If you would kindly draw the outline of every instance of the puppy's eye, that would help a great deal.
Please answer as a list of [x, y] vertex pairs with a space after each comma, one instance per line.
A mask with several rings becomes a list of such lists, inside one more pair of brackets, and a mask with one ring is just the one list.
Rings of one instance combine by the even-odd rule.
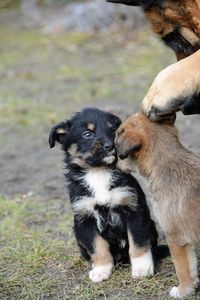
[[82, 136], [87, 139], [92, 138], [94, 135], [94, 133], [90, 131], [85, 131]]

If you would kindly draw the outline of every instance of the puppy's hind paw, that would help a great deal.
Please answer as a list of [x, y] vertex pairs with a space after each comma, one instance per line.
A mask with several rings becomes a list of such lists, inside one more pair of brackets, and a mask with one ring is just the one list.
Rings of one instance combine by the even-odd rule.
[[173, 287], [170, 292], [170, 297], [174, 298], [175, 299], [182, 299], [186, 297], [194, 294], [195, 290], [193, 287], [188, 287], [183, 290], [185, 291], [180, 292], [179, 289], [179, 287]]
[[98, 266], [93, 268], [89, 273], [89, 277], [93, 282], [98, 283], [109, 278], [112, 272], [113, 264], [107, 264], [109, 265], [102, 266]]
[[170, 291], [169, 295], [170, 293], [170, 297], [177, 299], [181, 299], [182, 298], [179, 292], [178, 287], [176, 287], [174, 286]]

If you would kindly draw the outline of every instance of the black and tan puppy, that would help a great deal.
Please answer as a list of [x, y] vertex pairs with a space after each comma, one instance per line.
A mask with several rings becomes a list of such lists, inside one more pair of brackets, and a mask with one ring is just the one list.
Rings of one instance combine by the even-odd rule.
[[154, 223], [150, 218], [149, 210], [147, 206], [144, 193], [135, 178], [128, 174], [123, 172], [116, 167], [117, 157], [114, 141], [116, 131], [121, 122], [118, 117], [110, 113], [105, 112], [95, 108], [87, 108], [77, 114], [69, 120], [61, 123], [52, 128], [49, 138], [50, 147], [54, 147], [56, 142], [60, 143], [65, 154], [65, 162], [67, 169], [67, 175], [68, 187], [72, 208], [74, 215], [74, 231], [82, 255], [87, 259], [91, 259], [93, 266], [89, 274], [90, 279], [94, 282], [99, 282], [108, 278], [111, 274], [114, 263], [126, 261], [130, 259], [132, 266], [132, 277], [140, 277], [154, 274], [154, 265], [152, 257], [152, 252], [156, 249], [157, 241], [157, 232]]
[[181, 298], [189, 295], [193, 293], [199, 282], [197, 272], [197, 262], [194, 247], [195, 244], [200, 242], [200, 158], [189, 151], [179, 142], [177, 130], [174, 125], [175, 117], [171, 116], [162, 123], [151, 122], [144, 114], [140, 112], [128, 118], [118, 129], [116, 142], [119, 155], [122, 159], [129, 157], [130, 163], [137, 166], [140, 173], [148, 180], [153, 197], [151, 205], [156, 218], [166, 235], [167, 239], [175, 266], [177, 275], [179, 282], [179, 286], [171, 289], [170, 295], [175, 298]]
[[[120, 3], [135, 6], [141, 6], [152, 27], [153, 31], [160, 36], [164, 43], [174, 51], [178, 60], [182, 60], [184, 57], [184, 62], [175, 63], [158, 74], [143, 101], [143, 111], [154, 120], [162, 118], [163, 115], [180, 110], [185, 114], [191, 114], [200, 113], [200, 51], [198, 51], [200, 48], [200, 1], [196, 0], [111, 0], [107, 1], [109, 2]], [[186, 58], [190, 56], [192, 58]]]

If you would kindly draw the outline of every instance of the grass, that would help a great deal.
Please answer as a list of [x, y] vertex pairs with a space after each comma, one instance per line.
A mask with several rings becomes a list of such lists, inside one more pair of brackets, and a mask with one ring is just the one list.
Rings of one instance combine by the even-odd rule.
[[[107, 299], [114, 293], [116, 299], [126, 296], [128, 299], [139, 295], [144, 297], [146, 293], [150, 294], [155, 298], [167, 288], [169, 284], [176, 282], [175, 276], [169, 274], [169, 268], [172, 269], [172, 264], [170, 259], [166, 260], [163, 266], [159, 266], [159, 273], [153, 278], [149, 278], [138, 281], [134, 281], [131, 277], [130, 266], [117, 266], [109, 280], [98, 285], [94, 284], [89, 281], [87, 273], [89, 268], [88, 263], [80, 259], [72, 232], [71, 228], [72, 222], [71, 214], [67, 211], [67, 206], [65, 202], [60, 200], [44, 202], [33, 200], [26, 198], [18, 198], [11, 200], [4, 198], [0, 198], [1, 221], [0, 226], [1, 237], [0, 244], [1, 249], [0, 254], [0, 299], [46, 299], [46, 298], [59, 299], [96, 299], [100, 297]], [[168, 268], [167, 272], [163, 270], [164, 266]]]
[[131, 277], [130, 265], [117, 266], [109, 280], [99, 284], [92, 283], [88, 278], [89, 264], [81, 259], [78, 252], [71, 228], [72, 222], [72, 218], [67, 208], [67, 204], [62, 200], [43, 202], [27, 198], [18, 198], [12, 200], [4, 198], [0, 198], [1, 221], [0, 226], [1, 237], [0, 244], [0, 299], [78, 299], [82, 300], [93, 299], [147, 299], [147, 294], [149, 299], [169, 299], [167, 292], [169, 288], [177, 283], [171, 258], [167, 258], [158, 265], [156, 275], [151, 278], [147, 278], [140, 280], [133, 280]]
[[[28, 174], [32, 180], [30, 188], [34, 188], [34, 178], [40, 176], [42, 162], [47, 155], [47, 136], [51, 125], [70, 115], [84, 106], [93, 105], [116, 112], [123, 117], [133, 111], [142, 98], [157, 72], [174, 60], [170, 51], [164, 48], [158, 40], [146, 30], [129, 33], [125, 31], [87, 34], [81, 33], [63, 33], [58, 36], [47, 36], [33, 30], [28, 30], [12, 26], [13, 19], [0, 24], [0, 138], [3, 146], [0, 150], [1, 163], [12, 164], [11, 172], [17, 173], [26, 166], [26, 156], [33, 161]], [[169, 299], [167, 293], [170, 287], [177, 283], [171, 258], [166, 259], [158, 266], [156, 275], [152, 278], [148, 278], [136, 281], [131, 278], [130, 266], [117, 266], [110, 279], [100, 284], [93, 284], [88, 278], [88, 272], [91, 266], [80, 258], [72, 230], [72, 216], [67, 202], [62, 197], [51, 199], [51, 189], [48, 195], [48, 200], [42, 196], [47, 190], [41, 180], [39, 193], [32, 197], [28, 194], [10, 192], [9, 197], [4, 196], [0, 197], [0, 299], [7, 300], [25, 300], [51, 299], [55, 300], [76, 299], [87, 300], [92, 299]], [[45, 175], [48, 184], [49, 174], [54, 169], [55, 160], [49, 159]], [[33, 166], [38, 163], [39, 157], [36, 144], [44, 148], [38, 168], [33, 175]], [[24, 184], [16, 181], [10, 181], [10, 187]], [[17, 161], [20, 157], [22, 164], [19, 169]], [[40, 145], [38, 141], [41, 135], [44, 139]], [[6, 174], [1, 173], [5, 178], [3, 184], [7, 183]], [[24, 153], [19, 152], [23, 148]]]
[[[119, 33], [114, 33], [111, 39], [108, 33], [97, 34], [71, 33], [64, 33], [59, 36], [46, 36], [34, 31], [21, 31], [10, 27], [0, 28], [0, 41], [1, 56], [0, 65], [1, 85], [0, 102], [1, 124], [5, 125], [8, 119], [20, 126], [38, 125], [39, 123], [48, 124], [63, 116], [63, 110], [69, 114], [74, 111], [74, 106], [80, 107], [85, 103], [90, 103], [94, 105], [100, 101], [108, 102], [111, 98], [119, 102], [141, 101], [147, 88], [152, 80], [154, 75], [171, 59], [169, 54], [164, 60], [160, 59], [163, 49], [157, 40], [144, 33], [137, 33], [129, 39], [128, 45], [123, 45], [124, 41], [118, 42]], [[8, 85], [13, 87], [8, 89]]]
[[[64, 287], [61, 292], [65, 293], [65, 283], [70, 268], [73, 268], [73, 262], [71, 256], [75, 258], [78, 254], [72, 254], [72, 247], [74, 247], [74, 242], [71, 231], [71, 216], [66, 210], [65, 204], [61, 201], [48, 201], [48, 203], [42, 202], [37, 202], [30, 199], [17, 198], [12, 201], [4, 198], [0, 199], [1, 222], [0, 227], [1, 237], [0, 244], [1, 248], [0, 257], [0, 298], [3, 299], [26, 299], [38, 299], [38, 297], [48, 297], [56, 295], [59, 289], [59, 285]], [[62, 237], [65, 235], [65, 240], [68, 236], [68, 241], [65, 243]], [[61, 207], [63, 212], [59, 212]]]

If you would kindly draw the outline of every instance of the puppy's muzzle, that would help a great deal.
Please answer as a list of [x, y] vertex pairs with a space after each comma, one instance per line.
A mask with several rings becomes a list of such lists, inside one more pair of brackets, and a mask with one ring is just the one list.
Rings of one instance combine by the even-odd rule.
[[116, 139], [116, 145], [117, 153], [120, 159], [125, 159], [130, 155], [137, 153], [142, 147], [143, 146], [139, 143], [137, 143], [126, 137], [125, 137], [123, 133], [122, 135], [118, 135]]
[[107, 152], [111, 152], [114, 148], [114, 144], [112, 143], [106, 142], [105, 144], [104, 142], [103, 149]]

